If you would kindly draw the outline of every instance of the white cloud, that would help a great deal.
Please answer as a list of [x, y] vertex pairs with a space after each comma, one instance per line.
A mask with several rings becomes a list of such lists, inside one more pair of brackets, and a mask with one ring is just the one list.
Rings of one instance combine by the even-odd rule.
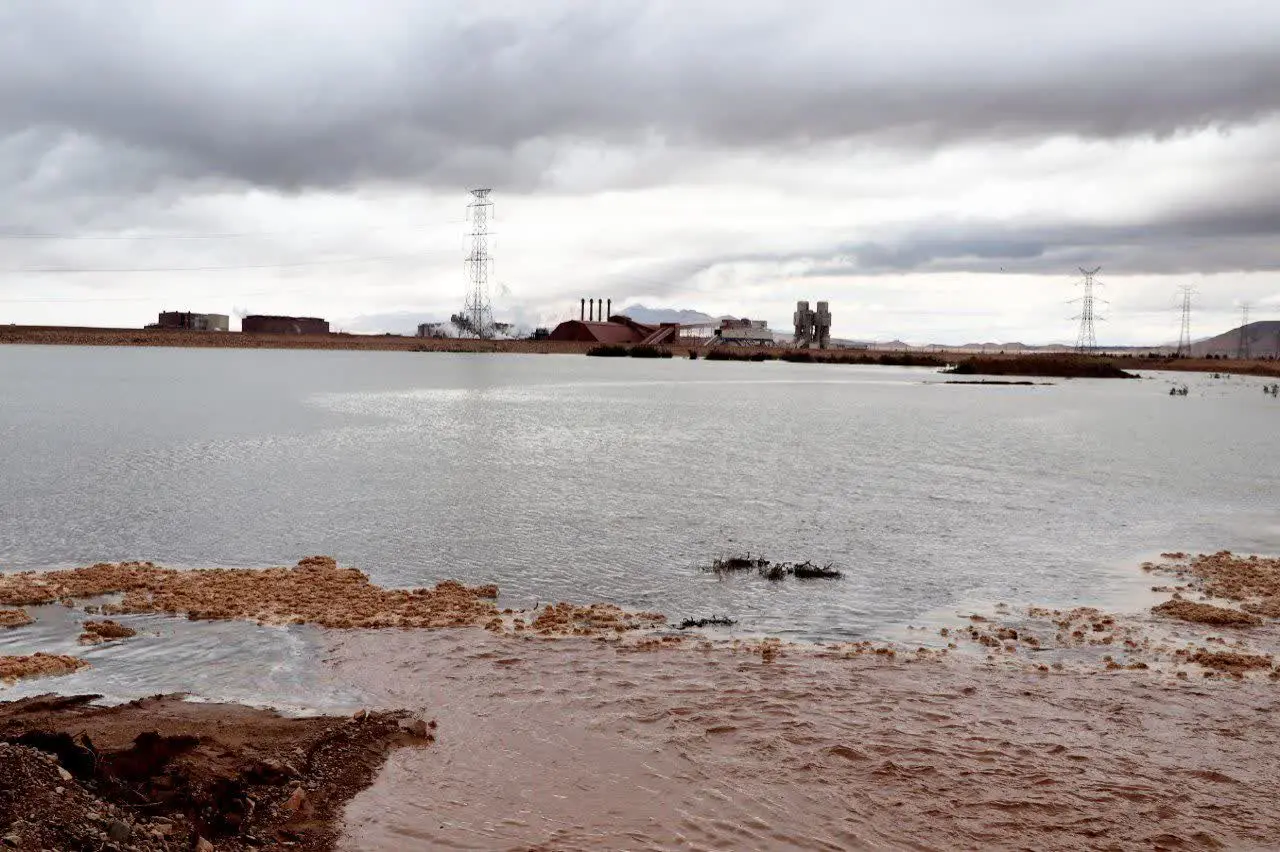
[[[1280, 309], [1280, 206], [1269, 195], [1280, 182], [1280, 62], [1272, 43], [1280, 12], [1255, 3], [1082, 2], [1070, 4], [741, 2], [730, 16], [716, 4], [547, 2], [497, 5], [323, 4], [300, 18], [291, 4], [235, 3], [209, 5], [14, 3], [0, 11], [0, 232], [63, 234], [74, 239], [0, 239], [0, 321], [139, 326], [164, 309], [319, 314], [340, 322], [399, 313], [444, 318], [463, 301], [466, 183], [494, 185], [497, 315], [537, 325], [574, 315], [584, 295], [761, 317], [784, 328], [797, 298], [831, 300], [837, 335], [928, 340], [1071, 340], [1071, 284], [1076, 264], [1102, 264], [1112, 306], [1099, 337], [1113, 343], [1156, 342], [1173, 337], [1172, 292], [1183, 282], [1202, 290], [1197, 322], [1207, 333], [1231, 326], [1238, 301], [1254, 301], [1256, 319]], [[95, 237], [221, 234], [203, 239], [99, 239]]]

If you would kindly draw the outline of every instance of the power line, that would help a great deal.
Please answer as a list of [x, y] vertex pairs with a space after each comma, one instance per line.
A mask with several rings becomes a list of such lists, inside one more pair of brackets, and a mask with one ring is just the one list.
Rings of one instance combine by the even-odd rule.
[[1250, 306], [1248, 302], [1241, 305], [1242, 319], [1237, 354], [1238, 359], [1246, 360], [1250, 358], [1250, 342], [1247, 327], [1249, 324], [1249, 318]]
[[1182, 296], [1180, 333], [1176, 357], [1191, 357], [1191, 326], [1190, 322], [1192, 298], [1196, 291], [1192, 285], [1184, 285], [1179, 288]]
[[1078, 300], [1072, 301], [1081, 301], [1082, 305], [1080, 314], [1076, 317], [1080, 322], [1076, 346], [1077, 352], [1088, 353], [1096, 349], [1095, 320], [1095, 305], [1094, 287], [1102, 284], [1094, 281], [1094, 277], [1101, 267], [1097, 267], [1092, 270], [1087, 270], [1081, 267], [1080, 271], [1084, 276], [1084, 280], [1078, 284], [1084, 288], [1083, 296]]
[[493, 202], [489, 197], [492, 190], [488, 188], [471, 189], [472, 201], [468, 204], [469, 217], [471, 224], [471, 249], [465, 260], [468, 271], [469, 286], [464, 305], [463, 314], [465, 330], [482, 339], [491, 336], [493, 332], [492, 308], [489, 298], [489, 279], [492, 261], [488, 246], [488, 222], [492, 212]]

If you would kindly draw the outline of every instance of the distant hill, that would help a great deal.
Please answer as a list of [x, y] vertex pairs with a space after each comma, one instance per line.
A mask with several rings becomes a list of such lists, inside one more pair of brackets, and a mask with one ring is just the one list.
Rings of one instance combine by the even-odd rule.
[[716, 322], [717, 318], [702, 312], [686, 309], [660, 308], [650, 308], [639, 304], [627, 306], [614, 312], [617, 314], [624, 315], [639, 323], [648, 324], [670, 323], [691, 324]]
[[[1280, 356], [1280, 321], [1274, 320], [1253, 322], [1243, 327], [1247, 336], [1251, 357]], [[1192, 344], [1192, 354], [1199, 357], [1207, 355], [1218, 355], [1233, 356], [1237, 353], [1241, 338], [1241, 326], [1224, 333]]]

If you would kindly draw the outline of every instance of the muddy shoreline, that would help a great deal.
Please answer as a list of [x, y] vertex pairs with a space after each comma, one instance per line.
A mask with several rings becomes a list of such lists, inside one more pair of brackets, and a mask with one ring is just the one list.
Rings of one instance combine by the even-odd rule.
[[[184, 330], [38, 326], [0, 326], [0, 344], [213, 348], [495, 353], [528, 354], [584, 354], [596, 344], [590, 343], [523, 340], [486, 341], [454, 339], [428, 339], [395, 335], [286, 335], [195, 332]], [[1246, 360], [1123, 356], [1098, 356], [1092, 360], [1115, 363], [1128, 370], [1162, 370], [1280, 377], [1280, 361], [1269, 359]], [[995, 362], [1076, 357], [1047, 354], [1042, 356], [1017, 353], [976, 355], [970, 350], [913, 350], [908, 354], [941, 357], [960, 363], [974, 358]], [[734, 353], [748, 358], [754, 352], [776, 356], [787, 349], [773, 348], [740, 348]], [[701, 355], [707, 351], [700, 346], [678, 345], [665, 348], [678, 357], [686, 357], [691, 348]], [[875, 358], [902, 350], [854, 351]]]
[[363, 713], [354, 718], [284, 718], [272, 712], [240, 706], [186, 702], [179, 696], [161, 696], [109, 707], [95, 706], [93, 694], [64, 697], [48, 695], [0, 704], [0, 831], [8, 848], [75, 850], [239, 850], [281, 848], [332, 849], [339, 834], [342, 810], [355, 793], [372, 782], [390, 750], [401, 746], [426, 747], [433, 738], [422, 722], [396, 712]]
[[[22, 812], [0, 813], [0, 837], [16, 830], [34, 848], [192, 849], [203, 839], [215, 848], [472, 849], [728, 848], [1149, 849], [1275, 848], [1280, 845], [1280, 794], [1268, 776], [1280, 753], [1280, 560], [1223, 553], [1173, 554], [1140, 566], [1165, 602], [1135, 614], [996, 605], [910, 643], [789, 643], [680, 630], [659, 618], [603, 605], [551, 604], [526, 613], [496, 608], [493, 588], [441, 583], [433, 589], [387, 590], [324, 557], [309, 557], [290, 569], [173, 571], [144, 563], [106, 564], [68, 571], [0, 575], [0, 605], [17, 608], [56, 601], [82, 608], [85, 598], [114, 590], [118, 603], [88, 605], [86, 632], [105, 641], [146, 642], [111, 626], [111, 612], [163, 612], [187, 617], [321, 625], [323, 677], [348, 685], [364, 698], [357, 715], [286, 720], [265, 709], [191, 703], [172, 695], [101, 709], [83, 699], [39, 698], [0, 705], [0, 781], [22, 795]], [[339, 761], [297, 766], [299, 739], [342, 742]], [[85, 764], [83, 732], [99, 757]], [[240, 791], [215, 808], [213, 791]], [[22, 813], [61, 814], [33, 825]], [[109, 838], [126, 830], [133, 846]]]

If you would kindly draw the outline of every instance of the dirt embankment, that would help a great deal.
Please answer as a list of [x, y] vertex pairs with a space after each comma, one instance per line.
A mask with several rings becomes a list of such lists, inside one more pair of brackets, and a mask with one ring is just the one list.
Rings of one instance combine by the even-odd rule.
[[[1250, 375], [1269, 377], [1280, 377], [1280, 360], [1272, 359], [1239, 359], [1177, 358], [1161, 358], [1155, 359], [1135, 358], [1132, 363], [1133, 369]], [[1126, 367], [1131, 365], [1125, 361]]]
[[95, 850], [167, 850], [332, 849], [344, 805], [354, 794], [371, 783], [392, 747], [408, 744], [424, 746], [434, 741], [433, 724], [396, 712], [359, 713], [355, 718], [284, 718], [270, 711], [239, 706], [183, 702], [179, 697], [161, 696], [109, 708], [89, 704], [97, 696], [41, 696], [0, 705], [0, 831], [7, 846], [22, 849]]
[[122, 329], [82, 327], [0, 326], [0, 343], [40, 345], [170, 347], [197, 348], [348, 350], [373, 351], [505, 352], [534, 354], [583, 353], [591, 344], [566, 342], [519, 340], [432, 339], [395, 335], [361, 335], [337, 333], [324, 335], [248, 334], [237, 332], [210, 332], [168, 329]]

